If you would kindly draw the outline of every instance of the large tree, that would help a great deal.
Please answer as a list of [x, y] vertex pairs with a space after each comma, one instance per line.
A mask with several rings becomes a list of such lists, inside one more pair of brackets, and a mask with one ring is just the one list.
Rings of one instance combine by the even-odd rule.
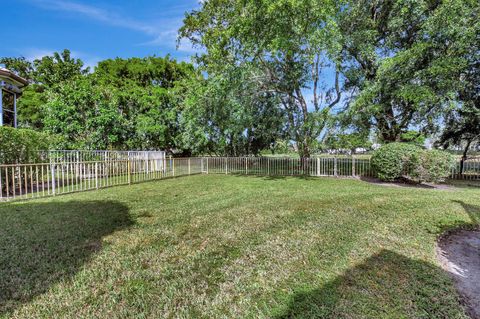
[[463, 164], [471, 147], [476, 144], [480, 144], [480, 23], [476, 23], [477, 33], [477, 41], [471, 46], [469, 54], [467, 56], [468, 66], [461, 75], [461, 79], [456, 97], [457, 103], [450, 111], [446, 113], [444, 130], [438, 142], [438, 143], [446, 148], [452, 146], [463, 147], [463, 154], [461, 164], [461, 172], [463, 172]]
[[172, 150], [177, 149], [177, 140], [180, 130], [178, 123], [181, 112], [173, 91], [177, 83], [190, 76], [194, 70], [192, 65], [187, 63], [179, 63], [169, 58], [147, 57], [148, 58], [114, 59], [100, 62], [94, 73], [63, 82], [50, 91], [45, 110], [45, 126], [46, 130], [64, 137], [62, 146], [68, 148], [111, 149], [159, 149]]
[[232, 67], [231, 72], [207, 78], [199, 77], [190, 79], [184, 83], [185, 91], [178, 94], [182, 100], [181, 131], [181, 142], [184, 148], [190, 149], [196, 153], [205, 153], [231, 156], [252, 155], [258, 155], [262, 150], [274, 148], [277, 140], [284, 137], [285, 125], [285, 112], [279, 107], [278, 98], [272, 93], [258, 91], [255, 83], [250, 79], [251, 71]]
[[90, 70], [84, 67], [84, 63], [79, 59], [72, 58], [70, 51], [66, 49], [61, 52], [55, 52], [50, 56], [48, 55], [30, 62], [23, 57], [6, 57], [0, 58], [0, 64], [4, 64], [8, 68], [29, 81], [30, 85], [25, 88], [22, 97], [18, 103], [18, 118], [20, 126], [41, 130], [43, 126], [44, 113], [43, 108], [47, 101], [47, 95], [48, 91], [53, 91], [64, 83], [73, 79], [86, 75]]
[[461, 83], [461, 75], [467, 64], [467, 57], [473, 44], [477, 41], [479, 6], [478, 0], [450, 0], [446, 1], [434, 0], [352, 0], [346, 4], [339, 20], [341, 35], [343, 70], [347, 79], [345, 89], [351, 93], [350, 110], [353, 118], [368, 128], [373, 127], [384, 141], [399, 141], [403, 133], [411, 127], [416, 127], [426, 131], [433, 129], [444, 108], [455, 100], [455, 93]]
[[44, 121], [46, 131], [57, 135], [61, 138], [58, 146], [63, 149], [119, 149], [125, 144], [127, 135], [126, 122], [118, 110], [115, 97], [119, 92], [113, 87], [97, 85], [94, 75], [86, 76], [62, 84], [53, 92], [49, 93], [49, 100], [43, 109], [46, 115]]
[[[325, 129], [334, 107], [340, 100], [340, 81], [336, 62], [328, 59], [329, 50], [335, 42], [335, 15], [341, 5], [339, 1], [291, 0], [208, 0], [203, 2], [200, 10], [193, 11], [188, 14], [180, 31], [180, 36], [187, 38], [196, 46], [206, 49], [198, 58], [199, 63], [211, 77], [222, 77], [224, 73], [231, 72], [232, 67], [251, 70], [250, 81], [254, 82], [258, 95], [271, 94], [275, 96], [287, 115], [290, 138], [297, 143], [300, 156], [305, 157], [310, 156], [312, 146]], [[334, 76], [325, 76], [324, 72], [332, 72]]]

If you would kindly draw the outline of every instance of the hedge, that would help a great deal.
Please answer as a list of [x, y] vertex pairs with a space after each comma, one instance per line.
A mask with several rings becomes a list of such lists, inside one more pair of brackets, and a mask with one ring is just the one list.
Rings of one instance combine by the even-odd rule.
[[423, 150], [416, 155], [416, 156], [412, 158], [411, 169], [410, 174], [412, 179], [419, 182], [432, 182], [437, 183], [445, 180], [450, 175], [452, 167], [454, 166], [456, 162], [454, 156], [448, 152], [437, 150]]
[[372, 165], [377, 174], [378, 178], [385, 181], [393, 181], [404, 178], [417, 182], [432, 182], [437, 183], [443, 181], [448, 177], [455, 162], [454, 156], [444, 151], [436, 150], [425, 150], [415, 145], [403, 143], [391, 143], [383, 146], [375, 152], [372, 157]]
[[54, 140], [50, 135], [32, 130], [28, 129], [17, 129], [9, 127], [0, 127], [0, 164], [25, 163], [32, 163], [41, 161], [40, 151], [49, 149]]
[[391, 143], [383, 146], [373, 153], [371, 162], [374, 170], [377, 174], [378, 178], [385, 181], [394, 181], [400, 179], [401, 177], [409, 174], [411, 162], [411, 158], [420, 152], [421, 148], [412, 144], [402, 143]]

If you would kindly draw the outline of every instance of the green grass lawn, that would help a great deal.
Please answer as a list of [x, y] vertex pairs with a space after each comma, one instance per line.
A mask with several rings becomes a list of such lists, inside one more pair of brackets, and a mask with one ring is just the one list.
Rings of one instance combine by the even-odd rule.
[[378, 186], [355, 180], [335, 179], [270, 178], [205, 175], [188, 177], [67, 195], [54, 198], [0, 204], [0, 317], [47, 318], [69, 317], [204, 318], [466, 318], [450, 279], [437, 265], [434, 250], [436, 237], [455, 226], [474, 227], [480, 223], [480, 189], [466, 186], [453, 190], [435, 190]]

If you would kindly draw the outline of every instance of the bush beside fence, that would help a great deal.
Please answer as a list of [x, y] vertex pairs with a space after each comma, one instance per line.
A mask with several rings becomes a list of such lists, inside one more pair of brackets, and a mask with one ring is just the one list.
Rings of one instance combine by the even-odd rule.
[[43, 133], [28, 129], [18, 129], [4, 126], [0, 126], [0, 164], [37, 163], [43, 160], [43, 159], [39, 151], [43, 149], [49, 149], [54, 138], [44, 133]]

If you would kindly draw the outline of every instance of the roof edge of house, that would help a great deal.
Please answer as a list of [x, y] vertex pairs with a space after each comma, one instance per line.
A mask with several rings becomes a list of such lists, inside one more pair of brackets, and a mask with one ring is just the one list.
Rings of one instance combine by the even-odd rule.
[[0, 68], [0, 76], [6, 77], [9, 78], [22, 85], [22, 87], [27, 85], [29, 84], [28, 80], [27, 80], [22, 77], [21, 77], [9, 70], [4, 68]]

